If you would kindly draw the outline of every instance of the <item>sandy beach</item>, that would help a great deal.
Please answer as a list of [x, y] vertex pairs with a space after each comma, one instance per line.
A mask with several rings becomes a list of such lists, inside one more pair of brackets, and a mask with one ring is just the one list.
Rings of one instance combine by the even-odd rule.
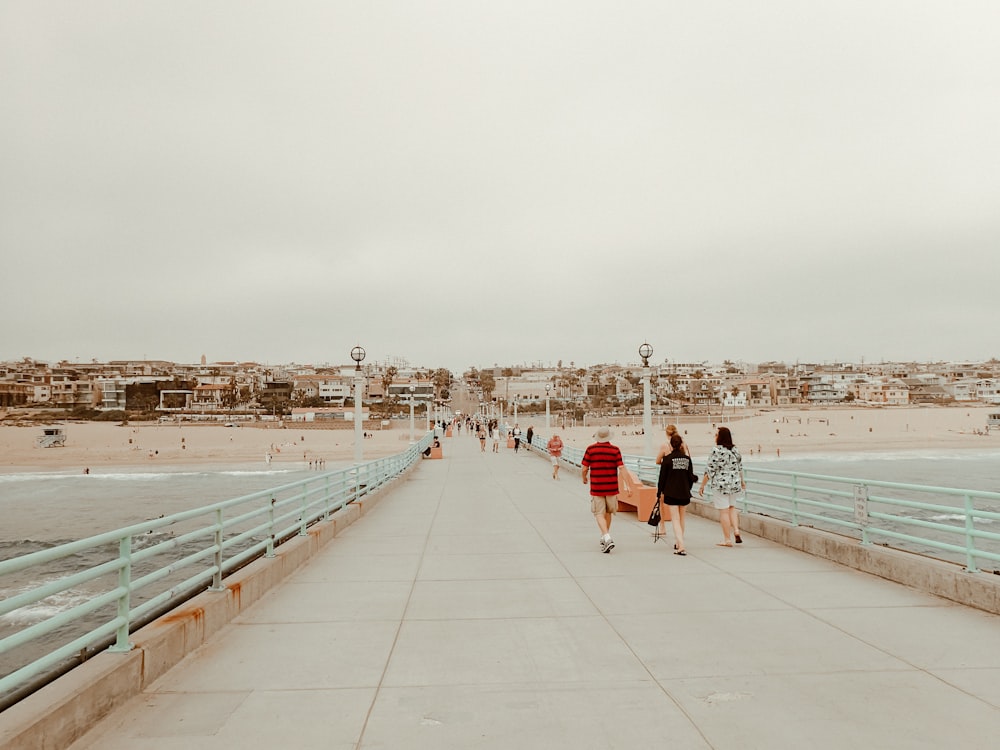
[[[354, 430], [313, 428], [179, 424], [117, 424], [93, 422], [64, 424], [67, 440], [65, 447], [36, 448], [42, 426], [0, 426], [0, 472], [102, 469], [147, 465], [248, 464], [265, 465], [268, 452], [274, 465], [306, 463], [322, 458], [329, 465], [353, 461]], [[745, 456], [778, 457], [847, 451], [880, 452], [916, 450], [966, 450], [1000, 448], [1000, 432], [984, 435], [987, 412], [997, 411], [996, 407], [949, 407], [789, 409], [735, 415], [724, 420], [672, 416], [696, 456], [708, 454], [714, 440], [714, 425], [725, 424], [732, 430], [735, 442]], [[409, 423], [405, 419], [363, 441], [366, 460], [400, 452], [409, 444]], [[610, 419], [614, 442], [628, 454], [642, 453], [641, 417]], [[554, 415], [552, 425], [568, 445], [583, 447], [590, 443], [597, 424], [562, 428]], [[544, 432], [544, 414], [518, 420], [523, 431], [533, 423], [537, 431]], [[667, 417], [654, 420], [654, 447], [660, 446]]]
[[[997, 407], [947, 407], [783, 409], [763, 412], [750, 411], [721, 420], [717, 417], [656, 417], [654, 421], [654, 447], [658, 448], [665, 440], [662, 426], [673, 420], [684, 436], [695, 458], [706, 455], [714, 444], [715, 426], [725, 425], [731, 429], [735, 443], [745, 456], [758, 455], [769, 457], [810, 455], [837, 452], [891, 452], [915, 450], [970, 450], [1000, 448], [1000, 432], [984, 435], [987, 413], [997, 411]], [[641, 433], [641, 417], [610, 419], [612, 441], [628, 454], [642, 454], [645, 437]], [[553, 427], [568, 445], [583, 448], [591, 442], [597, 425], [560, 428], [553, 417]], [[544, 432], [544, 414], [536, 419], [533, 414], [530, 420], [519, 419], [522, 431], [532, 424]]]
[[[354, 433], [352, 429], [306, 429], [256, 426], [225, 427], [221, 425], [136, 423], [125, 425], [97, 422], [53, 424], [63, 428], [67, 437], [64, 447], [38, 448], [35, 439], [42, 434], [42, 426], [0, 426], [0, 472], [70, 470], [153, 467], [157, 465], [242, 464], [267, 465], [266, 455], [270, 453], [272, 466], [295, 464], [301, 466], [322, 458], [332, 470], [335, 464], [354, 461]], [[404, 426], [374, 432], [363, 442], [363, 455], [366, 460], [395, 454], [405, 450], [409, 441], [409, 421]]]

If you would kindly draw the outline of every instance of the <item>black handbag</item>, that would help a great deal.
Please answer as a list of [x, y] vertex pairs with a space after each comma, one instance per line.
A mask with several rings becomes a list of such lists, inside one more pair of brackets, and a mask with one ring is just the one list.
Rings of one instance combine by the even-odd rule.
[[661, 519], [660, 502], [659, 497], [651, 511], [647, 521], [648, 525], [655, 527], [659, 526]]

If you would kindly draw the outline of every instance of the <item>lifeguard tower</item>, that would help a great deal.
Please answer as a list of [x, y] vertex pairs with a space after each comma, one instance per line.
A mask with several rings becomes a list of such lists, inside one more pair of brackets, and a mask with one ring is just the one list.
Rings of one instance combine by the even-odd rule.
[[51, 447], [64, 447], [66, 439], [65, 431], [59, 427], [47, 427], [43, 429], [43, 435], [36, 437], [36, 447], [40, 447], [44, 448]]

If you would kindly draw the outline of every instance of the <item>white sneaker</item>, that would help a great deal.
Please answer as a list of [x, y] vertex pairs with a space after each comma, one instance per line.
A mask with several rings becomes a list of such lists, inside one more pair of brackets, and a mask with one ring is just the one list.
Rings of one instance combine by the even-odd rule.
[[602, 545], [604, 553], [608, 553], [616, 546], [613, 540], [609, 535], [606, 540], [602, 540]]

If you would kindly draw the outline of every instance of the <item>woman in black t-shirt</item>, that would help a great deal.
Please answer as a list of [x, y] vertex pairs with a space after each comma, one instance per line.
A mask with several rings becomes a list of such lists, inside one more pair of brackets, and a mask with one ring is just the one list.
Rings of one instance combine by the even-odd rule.
[[675, 537], [675, 555], [686, 555], [684, 540], [685, 507], [690, 503], [691, 488], [696, 480], [691, 459], [683, 449], [683, 440], [680, 435], [675, 433], [670, 440], [671, 452], [662, 457], [657, 487], [657, 496], [665, 505], [670, 506], [670, 519]]

